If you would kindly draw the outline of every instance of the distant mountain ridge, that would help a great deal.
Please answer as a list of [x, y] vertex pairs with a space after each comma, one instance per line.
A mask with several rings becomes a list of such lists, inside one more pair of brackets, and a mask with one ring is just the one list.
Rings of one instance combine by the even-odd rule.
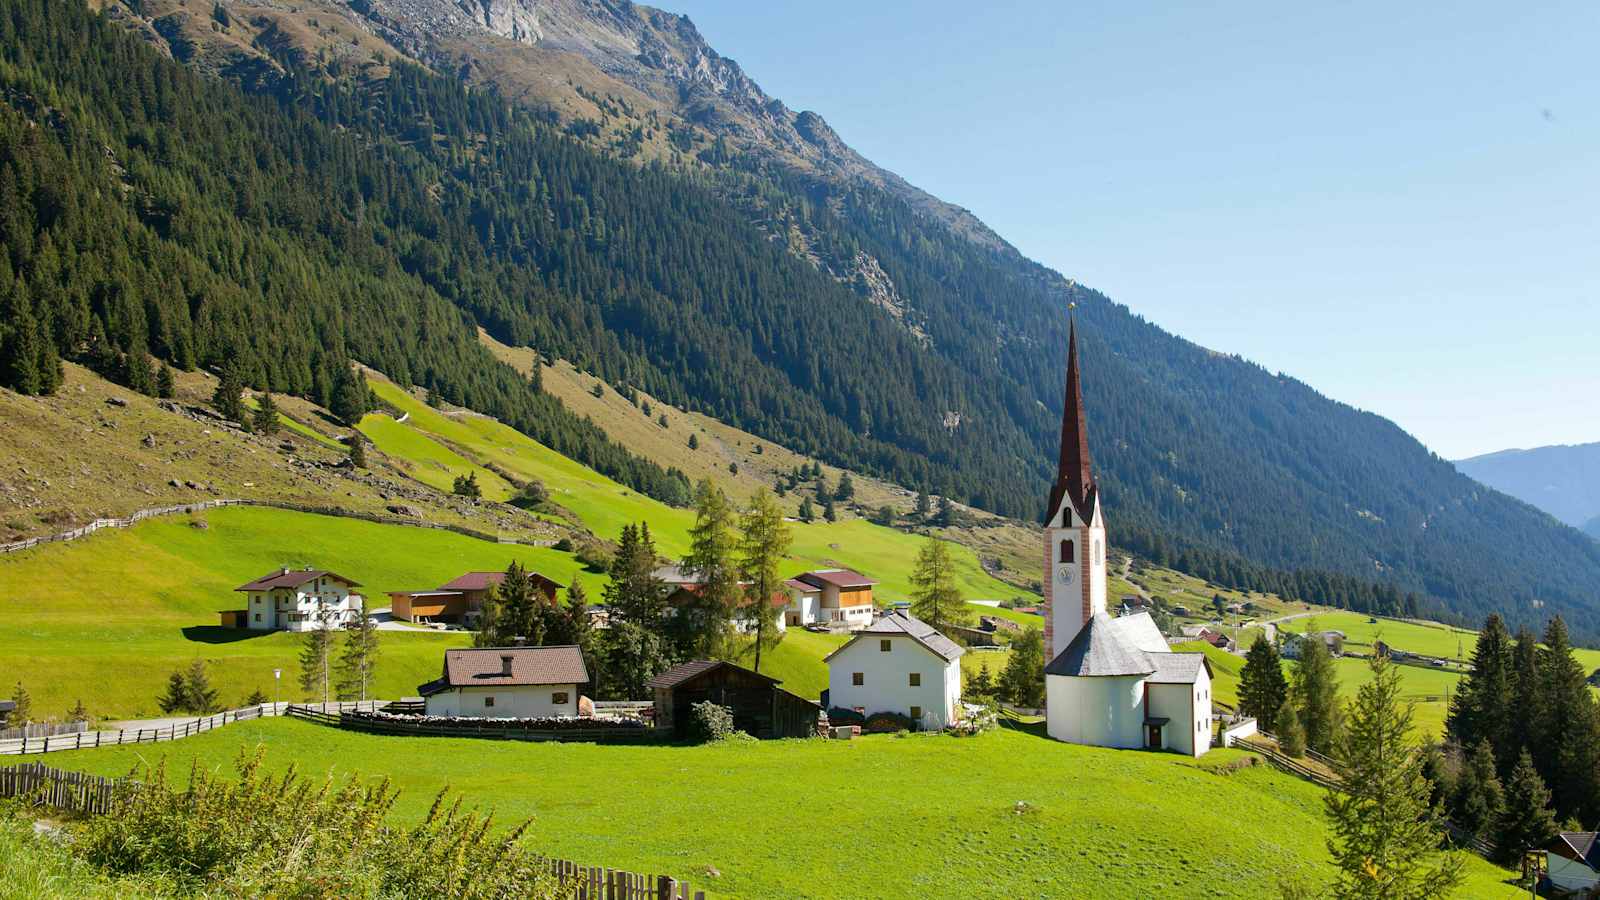
[[[1184, 340], [964, 225], [960, 214], [905, 193], [834, 146], [820, 119], [786, 112], [708, 50], [682, 18], [620, 2], [462, 6], [431, 0], [257, 5], [234, 0], [99, 0], [106, 18], [89, 19], [52, 0], [13, 0], [18, 11], [2, 36], [14, 60], [0, 164], [22, 174], [11, 182], [19, 215], [0, 221], [29, 313], [55, 352], [116, 372], [147, 351], [180, 367], [242, 365], [249, 384], [315, 397], [346, 356], [500, 417], [650, 493], [683, 497], [683, 476], [623, 455], [521, 380], [486, 362], [472, 327], [756, 434], [822, 460], [1023, 519], [1037, 516], [1046, 496], [1060, 420], [1068, 302], [1077, 302], [1089, 427], [1116, 542], [1229, 585], [1261, 584], [1259, 566], [1302, 573], [1295, 591], [1399, 613], [1406, 592], [1426, 593], [1465, 617], [1496, 609], [1524, 622], [1561, 609], [1592, 622], [1600, 545], [1458, 472], [1392, 423], [1322, 396], [1305, 384]], [[27, 95], [41, 84], [58, 94], [60, 127], [42, 128]], [[108, 35], [107, 18], [140, 35], [154, 54]], [[247, 93], [184, 72], [184, 66], [229, 80]], [[93, 260], [116, 263], [113, 280]]]
[[1509, 449], [1455, 461], [1456, 467], [1468, 476], [1541, 509], [1565, 523], [1585, 530], [1592, 535], [1600, 536], [1600, 442], [1573, 445], [1555, 445], [1526, 449]]

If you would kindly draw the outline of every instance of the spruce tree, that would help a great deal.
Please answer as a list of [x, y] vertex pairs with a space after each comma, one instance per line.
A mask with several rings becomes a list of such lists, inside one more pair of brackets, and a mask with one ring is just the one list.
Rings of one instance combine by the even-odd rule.
[[358, 432], [353, 432], [349, 444], [349, 458], [352, 465], [357, 468], [367, 468], [367, 461], [364, 437]]
[[1430, 785], [1422, 775], [1422, 757], [1412, 738], [1412, 706], [1401, 702], [1400, 673], [1387, 657], [1375, 656], [1370, 663], [1372, 680], [1360, 688], [1338, 743], [1336, 759], [1342, 789], [1327, 792], [1324, 803], [1332, 835], [1327, 844], [1340, 874], [1334, 893], [1339, 897], [1423, 900], [1446, 895], [1460, 883], [1462, 861], [1455, 853], [1440, 853], [1441, 831], [1429, 803]]
[[988, 701], [993, 699], [995, 694], [995, 685], [986, 660], [980, 664], [980, 670], [970, 679], [962, 695], [980, 701]]
[[255, 432], [266, 435], [272, 435], [278, 433], [280, 426], [279, 415], [276, 403], [271, 392], [264, 392], [259, 396], [257, 406], [252, 417]]
[[368, 392], [364, 381], [349, 364], [340, 364], [336, 374], [330, 404], [330, 412], [338, 419], [351, 426], [357, 425], [369, 409], [368, 400]]
[[269, 701], [268, 696], [257, 686], [245, 699], [243, 705], [247, 707], [266, 705]]
[[1540, 684], [1538, 639], [1530, 629], [1523, 627], [1518, 630], [1512, 653], [1512, 685], [1513, 707], [1516, 711], [1519, 725], [1510, 736], [1508, 755], [1514, 759], [1526, 748], [1532, 754], [1536, 738], [1536, 731], [1542, 724], [1544, 718], [1541, 707], [1543, 699]]
[[542, 646], [544, 642], [544, 630], [545, 620], [540, 609], [545, 601], [543, 594], [536, 588], [529, 573], [518, 561], [509, 564], [502, 581], [498, 587], [498, 636], [502, 647], [519, 639], [531, 646]]
[[1240, 711], [1257, 719], [1258, 729], [1272, 733], [1277, 732], [1277, 716], [1288, 694], [1288, 687], [1279, 654], [1274, 644], [1262, 635], [1258, 635], [1248, 651], [1245, 663], [1241, 670], [1238, 692]]
[[184, 710], [199, 715], [209, 715], [217, 712], [220, 708], [218, 691], [211, 686], [204, 661], [196, 657], [191, 663], [184, 680], [184, 692], [186, 699]]
[[302, 644], [299, 659], [300, 666], [299, 681], [300, 687], [307, 697], [325, 703], [331, 699], [332, 663], [331, 659], [333, 638], [327, 615], [319, 612], [312, 627], [303, 633]]
[[840, 479], [834, 494], [834, 498], [839, 501], [846, 501], [852, 499], [854, 495], [854, 488], [853, 483], [848, 472], [841, 473]]
[[940, 527], [950, 527], [955, 521], [955, 512], [953, 504], [949, 497], [941, 495], [939, 502], [937, 513], [934, 520], [934, 524]]
[[738, 542], [734, 530], [734, 511], [725, 494], [707, 478], [697, 484], [694, 503], [695, 519], [689, 533], [689, 552], [682, 561], [683, 571], [699, 580], [699, 587], [689, 608], [680, 610], [674, 619], [679, 655], [685, 658], [712, 658], [720, 655], [726, 650], [731, 637], [731, 624], [741, 592], [734, 554]]
[[239, 364], [235, 361], [231, 360], [223, 366], [218, 384], [212, 396], [212, 405], [223, 418], [236, 422], [242, 422], [244, 418], [243, 404], [241, 398], [243, 387], [239, 371]]
[[837, 513], [834, 501], [830, 495], [823, 500], [823, 517], [826, 521], [831, 523], [837, 521]]
[[1514, 662], [1510, 635], [1498, 614], [1491, 614], [1486, 620], [1477, 641], [1469, 674], [1459, 685], [1452, 700], [1446, 726], [1447, 734], [1454, 743], [1465, 748], [1475, 748], [1480, 741], [1487, 741], [1494, 749], [1498, 772], [1506, 774], [1517, 756], [1513, 740]]
[[688, 440], [687, 445], [690, 450], [697, 450], [699, 447], [699, 442], [696, 434], [690, 433]]
[[912, 575], [912, 614], [940, 631], [949, 627], [969, 625], [973, 618], [971, 608], [962, 600], [956, 580], [953, 560], [946, 542], [930, 537], [924, 543], [918, 555]]
[[12, 710], [6, 715], [5, 721], [6, 727], [20, 727], [28, 725], [33, 721], [32, 714], [31, 696], [20, 680], [16, 684], [11, 699], [14, 705]]
[[1557, 819], [1592, 819], [1600, 810], [1596, 788], [1597, 753], [1600, 749], [1600, 737], [1594, 701], [1583, 668], [1574, 658], [1563, 618], [1557, 616], [1548, 623], [1540, 651], [1539, 668], [1539, 722], [1535, 728], [1534, 762], [1552, 791]]
[[1496, 824], [1494, 839], [1500, 863], [1512, 865], [1521, 858], [1524, 851], [1541, 847], [1555, 837], [1559, 829], [1550, 806], [1551, 794], [1535, 768], [1530, 754], [1525, 748], [1520, 754], [1505, 785], [1503, 808]]
[[624, 526], [617, 551], [610, 564], [611, 581], [603, 590], [604, 602], [614, 619], [632, 621], [652, 632], [659, 633], [664, 616], [666, 591], [662, 582], [655, 575], [657, 564], [654, 544], [647, 523]]
[[363, 597], [360, 615], [356, 622], [345, 629], [345, 639], [338, 663], [337, 689], [340, 700], [367, 700], [375, 674], [379, 648], [379, 635], [376, 625], [372, 623], [368, 601]]
[[1305, 733], [1307, 747], [1327, 754], [1334, 746], [1338, 724], [1338, 681], [1331, 657], [1324, 642], [1317, 637], [1309, 637], [1301, 641], [1301, 652], [1295, 669], [1293, 695], [1296, 699], [1298, 716]]
[[164, 399], [172, 399], [175, 395], [175, 379], [171, 369], [164, 361], [157, 372], [156, 381], [156, 397]]
[[778, 613], [770, 601], [780, 589], [779, 568], [790, 546], [791, 535], [782, 513], [771, 493], [763, 488], [752, 494], [749, 507], [740, 518], [740, 533], [737, 552], [739, 568], [744, 582], [744, 600], [739, 609], [741, 617], [748, 623], [747, 630], [754, 633], [754, 670], [760, 672], [763, 644], [774, 643], [781, 636], [777, 631], [775, 618]]
[[1021, 636], [1012, 642], [1010, 657], [1000, 675], [996, 691], [1000, 697], [1018, 707], [1033, 709], [1043, 707], [1045, 696], [1045, 681], [1043, 672], [1045, 664], [1042, 630], [1038, 628], [1026, 628]]
[[1295, 758], [1303, 758], [1306, 753], [1305, 733], [1292, 697], [1286, 696], [1274, 718], [1277, 729], [1275, 733], [1281, 750], [1286, 754]]
[[1488, 834], [1495, 828], [1502, 811], [1503, 793], [1496, 769], [1493, 746], [1486, 739], [1480, 741], [1464, 761], [1450, 805], [1454, 823], [1474, 838]]
[[801, 521], [807, 523], [811, 523], [815, 517], [813, 506], [809, 497], [803, 497], [798, 510], [798, 516]]
[[481, 648], [504, 646], [509, 643], [504, 638], [503, 614], [499, 586], [491, 584], [482, 599], [477, 622], [477, 629], [474, 634], [474, 647]]
[[915, 517], [921, 520], [925, 520], [928, 516], [931, 509], [930, 498], [926, 491], [919, 489], [916, 497], [914, 511]]
[[161, 711], [168, 714], [188, 711], [189, 696], [187, 688], [187, 681], [182, 670], [177, 670], [170, 674], [166, 690], [158, 699], [157, 703]]
[[87, 708], [79, 697], [75, 702], [74, 706], [69, 709], [67, 713], [67, 722], [87, 722], [89, 718], [89, 714]]

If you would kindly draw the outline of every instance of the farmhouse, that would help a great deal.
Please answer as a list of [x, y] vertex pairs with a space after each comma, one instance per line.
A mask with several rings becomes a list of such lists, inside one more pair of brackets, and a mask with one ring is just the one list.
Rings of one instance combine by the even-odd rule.
[[282, 568], [238, 587], [234, 590], [246, 594], [246, 609], [222, 612], [222, 624], [257, 630], [277, 630], [304, 631], [320, 627], [342, 627], [356, 620], [361, 613], [363, 597], [350, 589], [360, 587], [357, 582], [329, 571], [307, 567], [303, 569]]
[[[1551, 885], [1563, 893], [1591, 892], [1600, 887], [1600, 832], [1562, 832], [1546, 846], [1548, 865], [1548, 877]], [[1592, 892], [1582, 896], [1593, 896]]]
[[1112, 619], [1106, 610], [1106, 544], [1104, 519], [1089, 450], [1079, 374], [1074, 325], [1069, 334], [1067, 381], [1058, 476], [1050, 496], [1044, 532], [1045, 642], [1050, 661], [1046, 664], [1047, 732], [1058, 740], [1109, 747], [1167, 749], [1198, 757], [1210, 748], [1212, 727], [1209, 665], [1201, 653], [1172, 653], [1148, 611]]
[[[669, 615], [677, 615], [683, 609], [693, 607], [701, 592], [704, 582], [698, 575], [687, 571], [682, 566], [668, 565], [655, 569], [652, 575], [668, 587], [666, 606]], [[777, 591], [769, 599], [773, 608], [782, 609], [791, 605], [791, 597], [787, 591]], [[747, 619], [739, 617], [735, 619], [737, 632], [746, 633], [754, 632], [754, 625]], [[772, 622], [780, 634], [786, 629], [787, 617], [779, 614]], [[741, 597], [738, 604], [743, 608], [749, 605], [748, 597]], [[739, 582], [741, 591], [748, 586], [749, 582]]]
[[794, 598], [793, 604], [784, 617], [787, 625], [825, 624], [831, 628], [856, 631], [867, 627], [873, 623], [874, 609], [872, 589], [876, 581], [853, 570], [833, 568], [809, 571], [793, 576], [786, 583]]
[[1303, 641], [1310, 639], [1319, 639], [1325, 644], [1330, 655], [1336, 657], [1342, 656], [1345, 633], [1335, 630], [1308, 632], [1304, 635], [1293, 633], [1285, 633], [1281, 650], [1282, 656], [1287, 659], [1298, 659], [1302, 651]]
[[708, 701], [729, 708], [737, 728], [759, 738], [809, 737], [815, 735], [822, 710], [816, 703], [779, 688], [780, 681], [726, 661], [698, 660], [681, 664], [661, 673], [647, 683], [654, 695], [654, 714], [657, 728], [681, 736], [691, 720], [693, 704]]
[[[473, 625], [480, 614], [484, 599], [491, 590], [504, 582], [505, 573], [492, 571], [470, 571], [434, 589], [390, 592], [392, 618], [416, 622], [436, 622]], [[563, 585], [531, 570], [528, 574], [538, 592], [550, 603], [555, 603], [556, 593]]]
[[940, 729], [959, 718], [961, 688], [959, 659], [965, 652], [963, 648], [925, 623], [902, 611], [888, 612], [824, 659], [829, 668], [829, 688], [825, 704], [830, 708], [852, 709], [868, 716], [882, 711], [904, 715], [930, 729]]
[[579, 647], [561, 646], [454, 649], [446, 650], [441, 677], [418, 686], [418, 693], [424, 698], [427, 715], [494, 718], [519, 718], [553, 716], [575, 716], [579, 714], [579, 689], [590, 681]]

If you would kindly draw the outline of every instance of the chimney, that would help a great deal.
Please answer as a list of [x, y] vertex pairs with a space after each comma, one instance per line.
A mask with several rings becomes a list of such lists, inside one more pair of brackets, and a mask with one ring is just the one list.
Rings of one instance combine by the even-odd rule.
[[501, 675], [508, 677], [512, 675], [513, 656], [509, 655], [501, 655], [502, 667]]

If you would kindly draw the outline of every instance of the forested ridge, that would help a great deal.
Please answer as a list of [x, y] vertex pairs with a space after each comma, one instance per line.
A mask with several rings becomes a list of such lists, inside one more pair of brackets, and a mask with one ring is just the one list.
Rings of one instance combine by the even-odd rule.
[[[1053, 469], [1064, 365], [1066, 303], [1077, 301], [1091, 433], [1115, 541], [1232, 585], [1294, 587], [1310, 598], [1387, 611], [1416, 607], [1532, 618], [1536, 604], [1592, 611], [1600, 578], [1600, 546], [1459, 474], [1391, 423], [1326, 399], [1303, 384], [1181, 340], [1007, 249], [982, 248], [874, 187], [824, 183], [745, 157], [685, 168], [611, 160], [569, 136], [550, 116], [398, 60], [376, 81], [334, 68], [290, 73], [256, 96], [194, 75], [66, 0], [6, 0], [3, 23], [5, 108], [0, 174], [7, 314], [0, 349], [5, 385], [45, 390], [52, 353], [114, 369], [144, 349], [181, 367], [243, 360], [255, 385], [320, 397], [347, 357], [504, 419], [565, 453], [658, 496], [682, 501], [682, 477], [631, 457], [489, 358], [472, 340], [472, 326], [572, 361], [619, 386], [635, 386], [829, 461], [1025, 519], [1039, 513]], [[783, 240], [792, 225], [824, 261], [871, 256], [905, 300], [927, 343]]]

